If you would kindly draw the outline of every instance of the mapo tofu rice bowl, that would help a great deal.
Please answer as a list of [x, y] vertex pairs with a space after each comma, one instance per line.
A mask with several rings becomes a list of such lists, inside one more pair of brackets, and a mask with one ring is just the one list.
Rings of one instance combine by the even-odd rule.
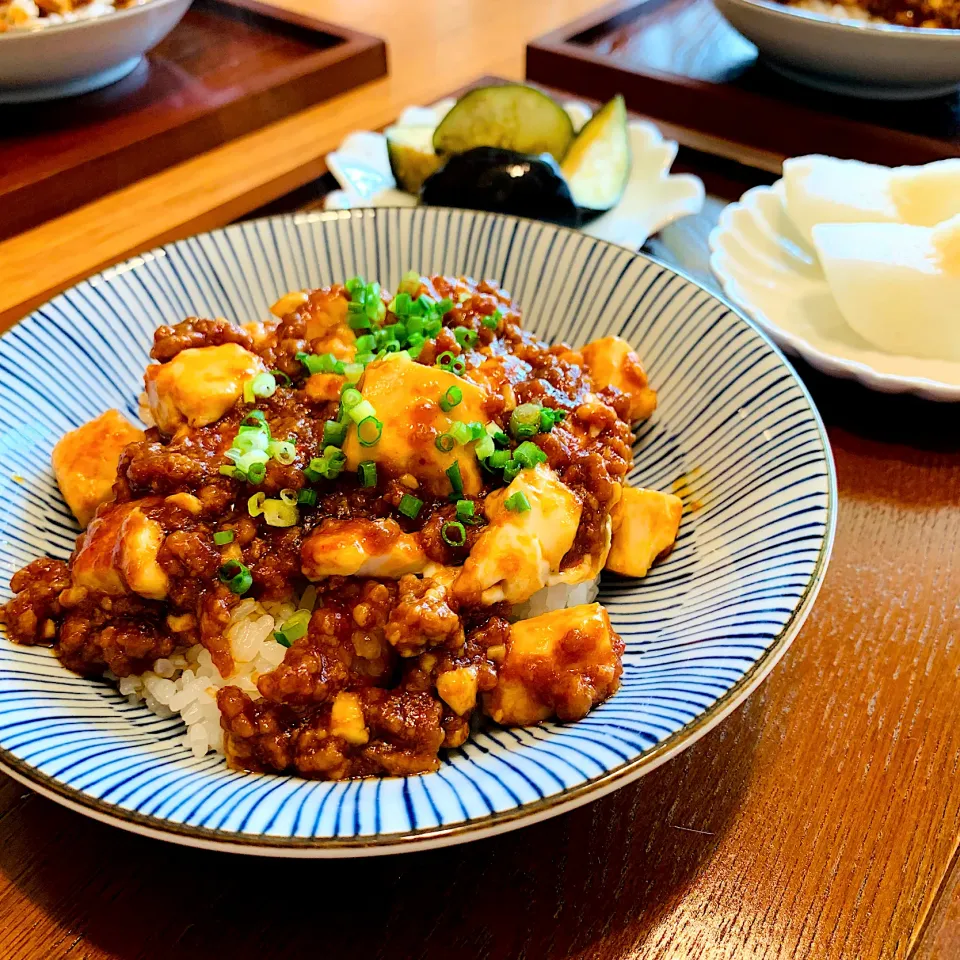
[[544, 342], [523, 329], [519, 307], [494, 282], [408, 273], [392, 295], [356, 276], [342, 285], [288, 293], [273, 306], [271, 318], [242, 323], [192, 317], [156, 330], [141, 401], [144, 431], [112, 409], [61, 438], [53, 452], [53, 469], [65, 500], [83, 528], [69, 562], [38, 557], [11, 578], [12, 598], [0, 611], [8, 636], [17, 643], [51, 645], [68, 670], [114, 681], [122, 694], [162, 716], [181, 715], [192, 753], [222, 752], [234, 768], [323, 779], [408, 775], [437, 770], [444, 749], [462, 746], [478, 723], [530, 726], [552, 718], [576, 722], [618, 690], [624, 644], [595, 598], [601, 570], [638, 578], [671, 550], [681, 520], [681, 501], [670, 493], [629, 487], [634, 423], [651, 417], [657, 397], [631, 344], [613, 336], [579, 348]]

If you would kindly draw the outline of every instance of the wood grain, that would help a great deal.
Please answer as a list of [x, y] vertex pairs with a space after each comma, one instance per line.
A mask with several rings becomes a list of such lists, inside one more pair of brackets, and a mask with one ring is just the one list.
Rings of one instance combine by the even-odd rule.
[[462, 0], [453, 4], [434, 0], [282, 0], [288, 9], [386, 38], [390, 51], [390, 76], [274, 124], [116, 192], [0, 244], [0, 332], [49, 297], [96, 270], [163, 242], [223, 224], [312, 180], [324, 171], [323, 157], [354, 129], [377, 129], [393, 120], [405, 105], [429, 102], [485, 73], [520, 79], [523, 75], [525, 43], [533, 36], [557, 27], [593, 7], [597, 0], [526, 0], [519, 17], [515, 0]]
[[960, 533], [960, 455], [944, 446], [936, 411], [919, 404], [883, 404], [853, 385], [832, 385], [804, 372], [830, 422], [841, 492], [838, 538], [830, 571], [810, 619], [780, 665], [744, 706], [689, 751], [618, 794], [551, 822], [465, 847], [381, 860], [316, 863], [247, 860], [166, 846], [87, 821], [9, 783], [0, 791], [0, 956], [22, 958], [298, 957], [320, 949], [326, 957], [509, 958], [905, 958], [954, 850], [960, 824], [960, 729], [955, 720], [960, 563], [953, 547]]
[[888, 165], [918, 164], [956, 156], [960, 150], [960, 94], [911, 104], [861, 100], [815, 91], [781, 77], [758, 60], [756, 48], [730, 27], [709, 0], [618, 0], [532, 42], [528, 48], [527, 77], [602, 101], [622, 91], [630, 108], [674, 126], [680, 143], [768, 170], [777, 170], [784, 157], [820, 152]]
[[[629, 788], [574, 813], [512, 834], [456, 848], [387, 859], [333, 862], [260, 861], [173, 847], [87, 821], [0, 777], [0, 956], [19, 959], [130, 960], [228, 955], [233, 959], [304, 956], [484, 960], [703, 958], [801, 960], [954, 957], [959, 937], [950, 873], [960, 834], [960, 732], [955, 709], [960, 630], [960, 442], [953, 408], [880, 394], [800, 368], [828, 426], [838, 468], [840, 507], [836, 546], [822, 592], [806, 625], [770, 678], [741, 708], [692, 748]], [[656, 238], [656, 254], [684, 251], [687, 270], [703, 262], [702, 243], [721, 203], [712, 200], [704, 217], [681, 221]], [[700, 169], [713, 181], [737, 190], [737, 170], [708, 160]], [[697, 156], [686, 150], [679, 159], [696, 170]]]
[[0, 239], [4, 239], [175, 164], [387, 73], [385, 44], [375, 38], [294, 13], [242, 0], [197, 0], [180, 23], [129, 76], [117, 83], [81, 97], [5, 108], [0, 148]]

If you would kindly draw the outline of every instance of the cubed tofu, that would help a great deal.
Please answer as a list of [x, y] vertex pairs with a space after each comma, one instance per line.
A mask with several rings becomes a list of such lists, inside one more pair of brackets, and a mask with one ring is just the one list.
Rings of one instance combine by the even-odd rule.
[[[368, 365], [362, 383], [362, 396], [372, 404], [383, 426], [380, 440], [368, 448], [360, 445], [356, 428], [349, 429], [343, 449], [347, 459], [346, 468], [355, 470], [362, 461], [373, 460], [397, 476], [409, 473], [414, 476], [428, 493], [443, 497], [451, 492], [451, 483], [445, 472], [457, 460], [466, 495], [478, 495], [482, 485], [479, 466], [471, 446], [457, 446], [446, 454], [436, 447], [436, 438], [448, 431], [454, 420], [487, 422], [484, 407], [487, 392], [481, 387], [451, 373], [415, 362], [405, 355], [399, 354]], [[440, 400], [452, 386], [462, 392], [462, 401], [446, 413], [440, 408]]]
[[605, 609], [596, 602], [556, 611], [515, 623], [510, 628], [506, 656], [499, 670], [496, 688], [483, 695], [484, 710], [495, 722], [507, 725], [533, 725], [554, 716], [566, 721], [579, 719], [617, 690], [622, 670], [623, 641], [613, 629]]
[[84, 425], [64, 435], [52, 450], [52, 462], [57, 482], [65, 500], [81, 526], [86, 527], [100, 505], [113, 499], [112, 486], [116, 479], [119, 460], [124, 448], [130, 443], [144, 439], [143, 432], [131, 424], [116, 409], [111, 409]]
[[612, 545], [606, 561], [606, 569], [626, 576], [641, 577], [647, 573], [656, 559], [673, 545], [678, 533], [682, 512], [682, 501], [675, 495], [647, 489], [624, 487], [621, 498], [612, 512], [613, 532]]
[[137, 501], [106, 506], [91, 522], [80, 541], [72, 566], [73, 585], [95, 592], [116, 596], [131, 592], [148, 599], [159, 600], [166, 597], [170, 585], [167, 575], [158, 563], [158, 554], [165, 538], [160, 524], [146, 516]]
[[641, 361], [628, 342], [618, 337], [607, 337], [594, 341], [582, 348], [583, 361], [598, 389], [613, 385], [630, 399], [629, 416], [632, 421], [648, 419], [655, 410], [657, 402], [656, 391], [650, 387]]
[[[582, 505], [574, 493], [543, 463], [531, 470], [524, 470], [504, 489], [491, 494], [486, 499], [484, 508], [489, 524], [478, 537], [454, 585], [454, 593], [463, 600], [491, 604], [505, 600], [512, 603], [523, 602], [550, 582], [551, 575], [558, 572], [562, 559], [574, 543], [582, 511]], [[531, 509], [521, 512], [506, 509], [505, 499], [524, 492]]]
[[442, 700], [456, 713], [460, 716], [466, 715], [475, 707], [478, 693], [478, 669], [475, 665], [457, 667], [440, 674], [436, 680], [437, 691]]
[[339, 520], [327, 519], [303, 541], [301, 552], [302, 571], [308, 579], [317, 580], [332, 576], [364, 576], [397, 579], [405, 575], [422, 572], [428, 562], [417, 535], [404, 533], [395, 520]]
[[369, 731], [366, 726], [362, 704], [358, 695], [350, 692], [342, 691], [336, 695], [331, 709], [330, 724], [330, 735], [341, 737], [349, 743], [358, 746], [366, 744], [369, 740]]
[[159, 429], [168, 436], [185, 424], [195, 427], [202, 427], [215, 422], [231, 409], [242, 395], [244, 384], [267, 369], [259, 357], [234, 342], [221, 345], [187, 349], [180, 352], [169, 362], [148, 366], [145, 375], [145, 386], [149, 407]]

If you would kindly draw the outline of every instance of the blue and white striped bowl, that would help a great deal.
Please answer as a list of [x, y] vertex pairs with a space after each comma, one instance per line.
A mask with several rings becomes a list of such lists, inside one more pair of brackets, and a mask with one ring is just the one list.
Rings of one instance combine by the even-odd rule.
[[359, 856], [435, 846], [487, 836], [566, 811], [635, 780], [702, 736], [751, 692], [780, 658], [809, 612], [829, 561], [836, 511], [835, 479], [827, 438], [808, 394], [779, 352], [759, 330], [701, 287], [652, 260], [573, 231], [509, 217], [441, 209], [367, 209], [253, 221], [167, 246], [94, 276], [38, 310], [0, 339], [0, 600], [7, 600], [9, 575], [37, 555], [69, 556], [77, 530], [51, 476], [50, 452], [59, 435], [113, 406], [134, 417], [153, 329], [191, 315], [254, 319], [281, 293], [363, 274], [393, 288], [407, 269], [499, 279], [523, 307], [527, 326], [548, 340], [580, 344], [604, 334], [621, 334], [636, 346], [660, 395], [660, 408], [636, 437], [633, 483], [682, 492], [686, 510], [676, 550], [643, 581], [605, 578], [600, 597], [627, 644], [622, 687], [615, 696], [579, 723], [514, 730], [490, 729], [448, 754], [438, 773], [409, 778], [329, 783], [235, 772], [214, 755], [198, 760], [179, 744], [183, 725], [130, 705], [109, 684], [76, 678], [45, 649], [19, 647], [0, 637], [0, 764], [10, 775], [71, 808], [140, 833], [205, 847], [288, 856]]

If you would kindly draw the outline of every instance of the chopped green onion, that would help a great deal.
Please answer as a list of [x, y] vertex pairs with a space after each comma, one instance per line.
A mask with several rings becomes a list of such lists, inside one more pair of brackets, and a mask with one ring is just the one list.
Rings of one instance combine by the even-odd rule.
[[468, 424], [471, 434], [471, 440], [477, 440], [483, 438], [485, 435], [485, 430], [483, 424], [477, 421], [472, 421]]
[[514, 409], [510, 419], [510, 431], [514, 437], [521, 439], [534, 436], [539, 431], [541, 415], [541, 406], [531, 403], [525, 403]]
[[317, 493], [314, 489], [304, 488], [299, 491], [297, 499], [298, 504], [308, 506], [315, 506], [317, 502]]
[[329, 420], [324, 422], [323, 435], [323, 445], [342, 446], [345, 439], [347, 430], [345, 424], [333, 420]]
[[347, 382], [353, 384], [359, 381], [363, 373], [364, 365], [360, 363], [348, 363], [343, 365], [343, 374], [346, 378]]
[[437, 449], [444, 453], [448, 453], [452, 451], [456, 445], [457, 442], [453, 435], [449, 433], [445, 433], [438, 436], [435, 440], [435, 445]]
[[369, 401], [363, 399], [361, 402], [348, 409], [349, 416], [355, 423], [359, 424], [368, 419], [376, 419], [376, 410]]
[[547, 458], [546, 454], [535, 444], [529, 441], [525, 441], [518, 446], [513, 452], [514, 459], [520, 463], [523, 468], [531, 468], [540, 463], [546, 462]]
[[290, 386], [292, 383], [291, 378], [284, 372], [278, 369], [274, 369], [269, 372], [278, 380], [282, 386]]
[[225, 476], [237, 479], [243, 479], [243, 474], [233, 466], [223, 465], [219, 467], [219, 474]]
[[347, 321], [350, 328], [354, 330], [369, 329], [373, 328], [370, 320], [365, 314], [359, 313], [348, 313]]
[[447, 521], [441, 527], [441, 536], [445, 543], [451, 546], [458, 547], [463, 546], [466, 541], [466, 531], [464, 525], [457, 521]]
[[421, 276], [417, 271], [411, 270], [405, 272], [398, 287], [398, 295], [405, 295], [409, 297], [418, 294], [421, 283]]
[[285, 635], [280, 631], [274, 631], [273, 635], [276, 642], [284, 647], [288, 648], [292, 645]]
[[263, 514], [267, 525], [275, 527], [289, 527], [295, 525], [299, 518], [298, 511], [295, 503], [291, 503], [278, 499], [266, 499], [263, 504]]
[[266, 494], [262, 492], [258, 492], [249, 498], [247, 502], [248, 513], [252, 517], [257, 517], [263, 513], [263, 504], [266, 499]]
[[283, 623], [280, 631], [290, 643], [300, 639], [307, 634], [312, 611], [299, 609]]
[[263, 372], [254, 377], [252, 381], [252, 390], [255, 396], [265, 398], [269, 398], [276, 392], [277, 386], [276, 380], [271, 373]]
[[509, 445], [509, 438], [495, 422], [492, 421], [487, 423], [485, 429], [487, 434], [500, 446], [505, 447]]
[[262, 483], [266, 475], [266, 464], [257, 462], [250, 465], [246, 472], [247, 481], [255, 485]]
[[479, 441], [474, 449], [478, 459], [485, 460], [493, 454], [495, 450], [495, 445], [493, 439], [489, 436], [485, 436]]
[[413, 519], [417, 517], [423, 505], [423, 501], [409, 494], [404, 493], [402, 496], [397, 510], [403, 515]]
[[224, 531], [216, 531], [213, 538], [215, 544], [219, 546], [225, 545], [233, 542], [236, 533], [232, 530], [226, 530]]
[[463, 485], [459, 462], [457, 459], [445, 472], [451, 483], [453, 493], [459, 497], [463, 492]]
[[283, 441], [271, 440], [267, 448], [267, 453], [276, 461], [284, 465], [288, 465], [293, 463], [296, 457], [296, 448], [293, 442], [287, 441]]
[[529, 511], [531, 508], [530, 502], [523, 491], [517, 491], [505, 499], [504, 506], [511, 511], [520, 513]]
[[358, 474], [361, 486], [369, 488], [377, 486], [377, 470], [375, 462], [371, 461], [364, 461], [359, 464], [358, 470]]
[[505, 483], [509, 484], [520, 473], [524, 466], [517, 459], [510, 459], [503, 469], [503, 478]]
[[279, 497], [282, 502], [292, 505], [296, 505], [298, 502], [298, 498], [297, 491], [290, 488], [285, 488], [280, 491]]
[[252, 426], [265, 427], [269, 434], [269, 426], [266, 422], [266, 417], [262, 410], [253, 410], [248, 412], [241, 422], [241, 426]]
[[453, 437], [457, 443], [464, 445], [472, 440], [472, 433], [470, 427], [465, 423], [457, 421], [452, 424], [448, 434]]
[[446, 391], [439, 401], [439, 405], [444, 412], [448, 412], [461, 403], [463, 396], [462, 390], [457, 386], [451, 386]]
[[488, 458], [487, 462], [489, 466], [495, 469], [504, 469], [512, 459], [509, 451], [503, 450], [497, 450]]
[[566, 418], [566, 411], [543, 407], [540, 414], [540, 428], [541, 432], [551, 432], [556, 423], [560, 422]]
[[451, 351], [445, 351], [436, 356], [435, 365], [447, 371], [457, 358]]
[[462, 375], [466, 369], [466, 364], [461, 358], [457, 357], [450, 351], [444, 351], [436, 358], [435, 365], [445, 372], [452, 373], [456, 375]]
[[459, 500], [456, 504], [456, 514], [457, 520], [466, 523], [472, 523], [476, 522], [475, 513], [475, 505], [473, 501], [469, 500]]
[[311, 375], [320, 373], [331, 374], [343, 374], [344, 366], [331, 352], [321, 355], [309, 354], [298, 352], [296, 357], [307, 369]]
[[456, 327], [453, 332], [457, 343], [463, 348], [469, 348], [475, 345], [478, 339], [478, 334], [476, 331], [466, 327]]
[[229, 560], [219, 568], [219, 578], [235, 595], [242, 595], [252, 586], [253, 578], [249, 568], [239, 561], [235, 560]]
[[240, 453], [236, 448], [231, 448], [226, 455], [234, 460], [236, 466], [242, 473], [247, 474], [253, 465], [264, 465], [269, 461], [270, 457], [265, 450], [255, 449]]
[[355, 347], [357, 353], [373, 352], [376, 347], [376, 336], [368, 334], [356, 338]]
[[350, 410], [363, 401], [360, 391], [353, 387], [347, 387], [342, 393], [341, 398], [341, 402], [345, 410]]
[[321, 478], [334, 479], [341, 473], [346, 460], [345, 454], [333, 445], [325, 447], [322, 458], [313, 458], [304, 473], [308, 480], [315, 482]]
[[482, 321], [482, 325], [490, 329], [496, 329], [502, 316], [502, 312], [497, 308], [493, 314], [483, 317]]
[[357, 432], [359, 442], [361, 446], [368, 447], [377, 443], [381, 437], [383, 425], [375, 416], [368, 416], [358, 423]]

